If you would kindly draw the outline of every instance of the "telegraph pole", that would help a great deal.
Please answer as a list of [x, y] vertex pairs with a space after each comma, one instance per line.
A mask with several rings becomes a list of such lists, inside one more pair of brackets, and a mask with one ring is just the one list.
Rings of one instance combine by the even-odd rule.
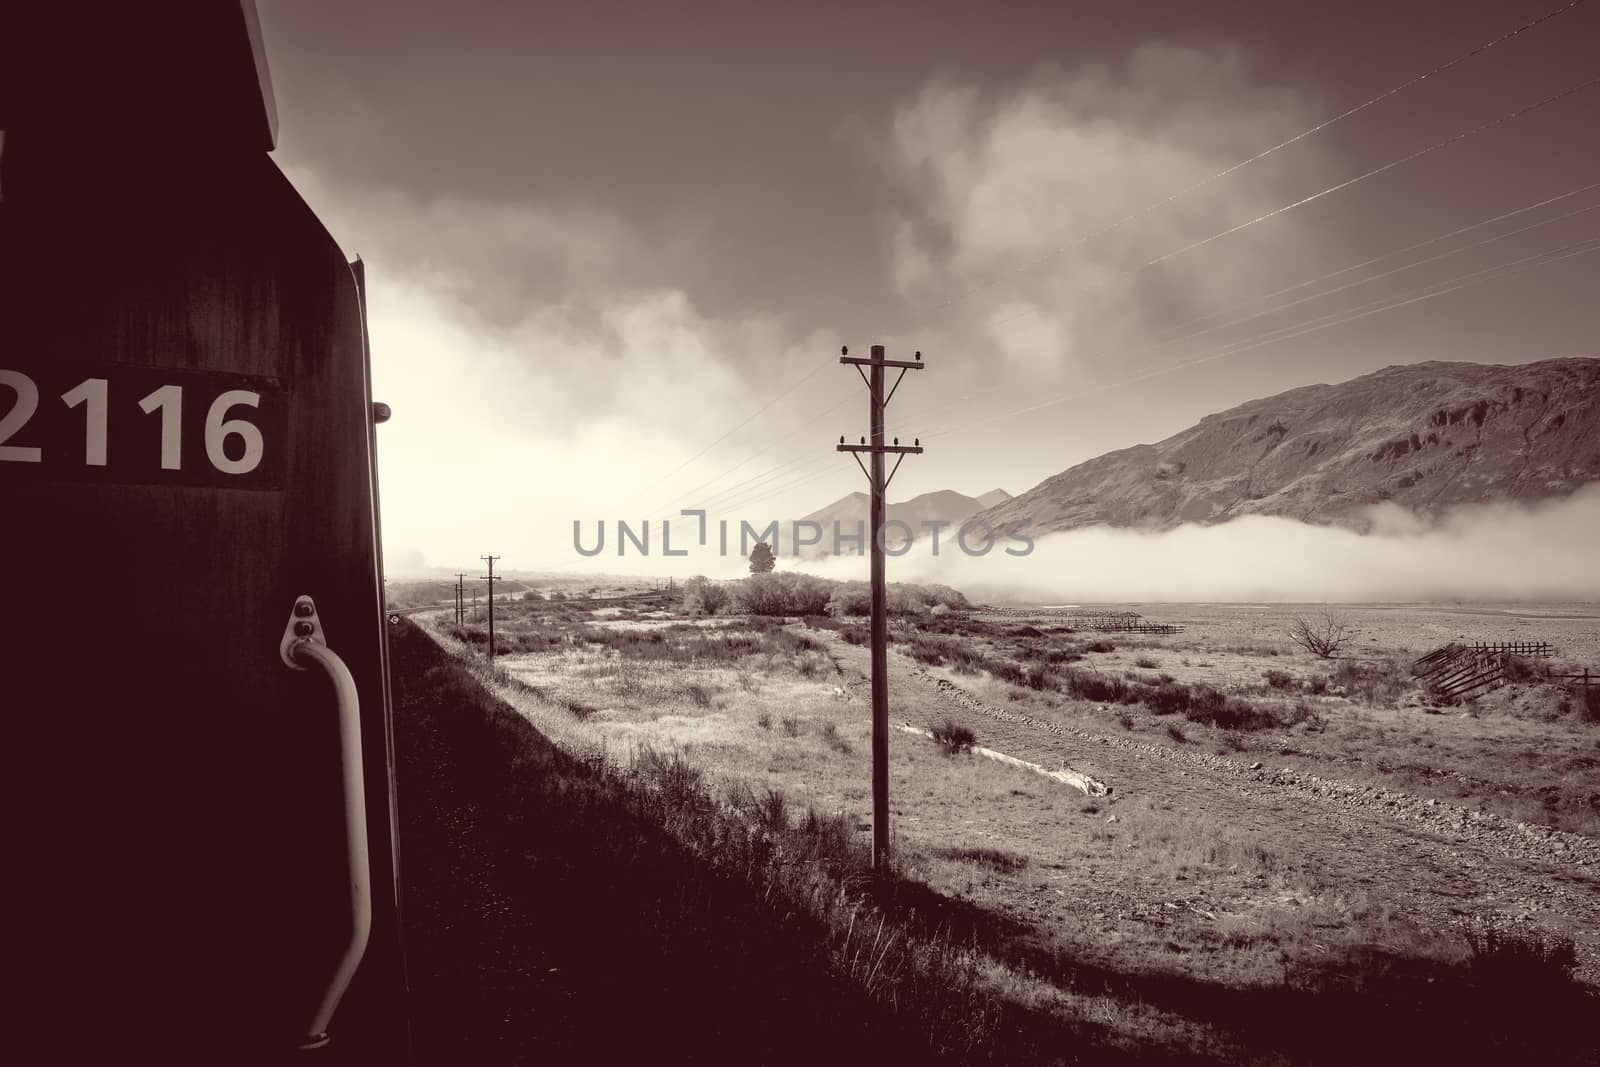
[[465, 572], [458, 572], [458, 580], [455, 589], [455, 609], [456, 625], [461, 626], [465, 625], [466, 619], [464, 586]]
[[488, 584], [488, 657], [492, 663], [495, 653], [494, 606], [494, 582], [504, 580], [493, 575], [493, 563], [501, 557], [489, 555], [480, 558], [487, 562], [488, 575], [482, 577]]
[[[869, 480], [870, 496], [869, 518], [871, 599], [871, 657], [873, 824], [873, 865], [876, 872], [886, 873], [889, 859], [888, 790], [888, 705], [886, 591], [884, 542], [885, 492], [905, 455], [922, 453], [919, 439], [911, 446], [884, 443], [884, 411], [907, 371], [923, 369], [921, 351], [915, 352], [915, 361], [891, 360], [884, 358], [884, 345], [873, 345], [870, 358], [849, 357], [847, 346], [841, 349], [840, 363], [853, 365], [869, 388], [870, 444], [865, 438], [860, 445], [847, 445], [842, 436], [835, 451], [851, 453]], [[898, 368], [900, 372], [886, 396], [884, 389], [884, 368]], [[897, 454], [896, 466], [884, 477], [884, 455]], [[860, 452], [870, 453], [870, 469], [860, 463]], [[870, 374], [861, 370], [864, 365], [870, 369]]]

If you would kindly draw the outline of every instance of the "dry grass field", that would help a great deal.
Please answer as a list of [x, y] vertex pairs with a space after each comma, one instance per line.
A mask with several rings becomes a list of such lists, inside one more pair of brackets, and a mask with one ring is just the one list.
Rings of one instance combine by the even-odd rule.
[[[1412, 684], [1405, 665], [1445, 640], [1551, 640], [1562, 664], [1600, 661], [1600, 616], [1573, 609], [1351, 608], [1342, 612], [1357, 632], [1350, 655], [1328, 662], [1297, 649], [1287, 638], [1292, 606], [1133, 606], [1184, 631], [1173, 635], [1076, 633], [1052, 610], [929, 614], [893, 623], [890, 719], [926, 730], [945, 724], [970, 731], [978, 743], [1049, 769], [1072, 768], [1110, 784], [1111, 796], [1090, 797], [1049, 777], [897, 730], [891, 738], [891, 820], [898, 878], [931, 891], [944, 926], [922, 933], [964, 953], [985, 1003], [1003, 1004], [1018, 1030], [1064, 1028], [1108, 1054], [1227, 1063], [1394, 1061], [1446, 1053], [1459, 1062], [1532, 1055], [1542, 1062], [1589, 1062], [1595, 1037], [1573, 1014], [1593, 1010], [1600, 954], [1600, 725], [1563, 688], [1533, 678], [1464, 706], [1435, 705]], [[624, 767], [668, 753], [695, 769], [724, 807], [787, 829], [832, 820], [858, 850], [870, 837], [868, 666], [860, 620], [691, 617], [675, 612], [544, 604], [519, 604], [500, 614], [501, 669], [481, 675], [489, 689], [564, 751]], [[481, 653], [483, 635], [418, 617], [445, 649], [466, 658]], [[991, 1033], [992, 1048], [1039, 1050]]]

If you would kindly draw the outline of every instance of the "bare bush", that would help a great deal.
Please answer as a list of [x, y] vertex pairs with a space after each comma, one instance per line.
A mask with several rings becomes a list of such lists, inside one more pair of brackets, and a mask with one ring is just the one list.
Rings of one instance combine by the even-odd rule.
[[1330, 611], [1324, 611], [1317, 617], [1296, 616], [1289, 632], [1290, 638], [1297, 644], [1320, 658], [1333, 659], [1356, 635], [1355, 631], [1343, 618]]

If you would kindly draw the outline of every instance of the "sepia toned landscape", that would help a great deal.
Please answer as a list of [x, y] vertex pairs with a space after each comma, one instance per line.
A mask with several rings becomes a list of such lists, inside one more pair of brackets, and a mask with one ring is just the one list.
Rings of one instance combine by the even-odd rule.
[[0, 613], [0, 705], [8, 714], [10, 1063], [220, 1067], [1068, 1067], [1600, 1067], [1600, 0], [1410, 0], [1406, 3], [861, 0], [851, 5], [664, 0], [161, 0], [155, 4], [20, 2], [0, 20], [0, 555], [15, 608]]
[[[670, 833], [692, 836], [712, 813], [771, 843], [762, 865], [730, 874], [783, 894], [799, 883], [830, 960], [896, 1013], [920, 1022], [935, 1054], [1008, 1060], [1073, 1034], [1075, 1052], [1235, 1063], [1324, 1062], [1448, 1051], [1477, 1063], [1489, 1053], [1585, 1063], [1593, 1035], [1570, 1014], [1600, 973], [1600, 691], [1557, 678], [1600, 652], [1600, 611], [1586, 605], [1342, 605], [1332, 611], [1349, 630], [1347, 646], [1322, 659], [1290, 639], [1291, 626], [1325, 611], [1308, 605], [973, 605], [952, 589], [897, 587], [891, 627], [891, 786], [895, 890], [862, 881], [871, 815], [864, 619], [849, 613], [850, 591], [798, 576], [766, 575], [740, 582], [612, 592], [613, 603], [510, 594], [497, 608], [498, 659], [486, 668], [482, 622], [455, 626], [449, 613], [418, 611], [405, 623], [467, 671], [489, 700], [580, 761], [593, 761], [668, 804], [705, 805], [664, 819]], [[1460, 641], [1547, 642], [1554, 655], [1516, 660], [1516, 677], [1475, 700], [1443, 699], [1412, 675], [1412, 663], [1432, 648]], [[762, 585], [767, 595], [811, 611], [747, 611]], [[1462, 1009], [1487, 997], [1496, 1013], [1475, 1021]], [[1357, 1008], [1377, 1022], [1348, 1029], [1339, 1016]], [[1160, 634], [1110, 629], [1138, 625], [1182, 629]], [[865, 955], [855, 926], [875, 928]], [[974, 744], [1030, 766], [975, 753]], [[1086, 788], [1049, 772], [1087, 776]]]

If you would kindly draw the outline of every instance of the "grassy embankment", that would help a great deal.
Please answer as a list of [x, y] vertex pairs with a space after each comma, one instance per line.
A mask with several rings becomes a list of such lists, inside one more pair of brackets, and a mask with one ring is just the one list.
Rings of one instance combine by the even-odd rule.
[[[808, 1033], [812, 997], [843, 1030], [894, 1034], [901, 1060], [936, 1054], [967, 1062], [1057, 1062], [1059, 1058], [1334, 1062], [1448, 1052], [1462, 1062], [1527, 1050], [1559, 1062], [1575, 1038], [1551, 1008], [1572, 1003], [1557, 960], [1523, 969], [1516, 956], [1560, 953], [1551, 945], [1472, 946], [1435, 937], [1277, 851], [1263, 836], [1197, 819], [1149, 800], [1120, 806], [1114, 831], [1081, 796], [969, 757], [946, 758], [935, 746], [896, 746], [897, 876], [881, 883], [870, 878], [863, 849], [867, 732], [822, 644], [764, 620], [658, 620], [538, 605], [507, 621], [508, 668], [490, 675], [440, 661], [400, 692], [418, 736], [431, 735], [429, 765], [457, 764], [429, 775], [433, 793], [471, 789], [443, 840], [407, 841], [408, 868], [480, 842], [495, 869], [490, 896], [424, 907], [421, 960], [487, 953], [517, 996], [505, 1010], [535, 1029], [553, 1017], [528, 993], [525, 963], [560, 914], [568, 968], [594, 970], [592, 989], [572, 994], [585, 1008], [638, 956], [655, 962], [640, 981], [693, 990], [691, 1017], [749, 1018], [754, 995], [762, 1025]], [[1297, 898], [1296, 906], [1204, 923], [1179, 915], [1144, 936], [1107, 935], [1105, 917], [1050, 895], [1054, 878], [1096, 863], [1141, 886], [1212, 882]], [[1503, 1022], [1508, 999], [1558, 1024], [1498, 1026], [1462, 1007], [1494, 1003]], [[451, 904], [489, 910], [473, 949], [449, 935]], [[455, 879], [452, 858], [423, 879], [452, 899], [482, 879]], [[728, 964], [758, 956], [779, 967], [787, 986]], [[702, 1048], [780, 1049], [741, 1030]], [[628, 918], [639, 901], [611, 899], [617, 885], [644, 886], [646, 924]], [[397, 657], [437, 657], [413, 634]], [[552, 848], [561, 859], [551, 878], [537, 875]], [[869, 1015], [836, 1014], [839, 997]], [[432, 1031], [442, 1042], [455, 1025], [445, 1020]]]

